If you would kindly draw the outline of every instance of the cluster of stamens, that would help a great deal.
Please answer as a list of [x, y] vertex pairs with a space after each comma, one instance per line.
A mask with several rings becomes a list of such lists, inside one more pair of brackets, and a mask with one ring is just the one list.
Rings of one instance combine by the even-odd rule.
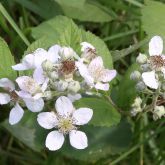
[[150, 59], [150, 63], [152, 68], [158, 70], [156, 69], [160, 69], [160, 68], [165, 66], [165, 59], [163, 59], [163, 57], [159, 55], [154, 55], [156, 56], [151, 56]]

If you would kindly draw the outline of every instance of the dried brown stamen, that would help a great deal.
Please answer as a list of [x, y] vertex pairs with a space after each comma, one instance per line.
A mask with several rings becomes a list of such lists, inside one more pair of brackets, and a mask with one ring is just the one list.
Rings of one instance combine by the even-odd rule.
[[75, 61], [71, 60], [64, 60], [66, 61], [62, 61], [62, 65], [60, 69], [60, 72], [65, 75], [66, 75], [70, 74], [74, 72], [76, 67], [75, 66]]
[[154, 55], [156, 56], [151, 56], [150, 59], [150, 63], [152, 68], [155, 69], [160, 69], [160, 68], [165, 66], [165, 61], [162, 56], [158, 55]]
[[12, 101], [18, 101], [19, 97], [15, 91], [11, 91], [13, 92], [10, 92], [10, 94]]
[[96, 49], [93, 49], [88, 47], [87, 49], [87, 53], [91, 53], [95, 55], [96, 55]]

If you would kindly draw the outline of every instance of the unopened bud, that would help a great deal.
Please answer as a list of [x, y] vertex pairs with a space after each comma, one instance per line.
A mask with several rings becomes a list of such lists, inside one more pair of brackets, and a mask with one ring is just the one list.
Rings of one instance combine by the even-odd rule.
[[142, 108], [140, 107], [136, 107], [131, 109], [131, 114], [132, 116], [136, 116], [138, 112], [139, 113], [142, 112]]
[[165, 107], [163, 106], [156, 106], [153, 112], [153, 119], [155, 120], [159, 119], [164, 116], [165, 116]]
[[145, 86], [144, 82], [141, 81], [137, 83], [136, 86], [136, 90], [138, 91], [142, 91], [146, 89], [146, 84]]
[[136, 97], [133, 104], [130, 106], [135, 107], [141, 107], [142, 99], [140, 97]]
[[145, 64], [147, 61], [147, 56], [145, 54], [141, 54], [141, 52], [136, 59], [136, 62], [140, 64]]
[[76, 55], [76, 54], [72, 48], [68, 47], [61, 47], [63, 48], [59, 51], [61, 52], [59, 53], [63, 61], [64, 60], [71, 59], [75, 57]]
[[142, 72], [146, 72], [150, 70], [150, 65], [148, 64], [144, 64], [140, 66], [142, 71]]
[[56, 81], [59, 77], [58, 73], [56, 72], [58, 71], [54, 71], [52, 72], [51, 73], [50, 71], [49, 76], [52, 81]]
[[71, 82], [70, 81], [68, 85], [68, 89], [70, 92], [77, 93], [80, 89], [80, 83], [77, 81], [72, 81]]
[[136, 81], [140, 80], [141, 78], [141, 73], [138, 71], [133, 71], [130, 76], [130, 79]]
[[66, 90], [68, 86], [68, 82], [61, 80], [57, 82], [55, 82], [55, 87], [57, 90], [58, 91], [65, 91]]
[[53, 68], [53, 63], [51, 61], [47, 60], [46, 60], [42, 63], [42, 67], [44, 71], [48, 72], [52, 70]]
[[44, 93], [44, 97], [48, 100], [52, 99], [52, 92], [50, 91], [45, 91]]

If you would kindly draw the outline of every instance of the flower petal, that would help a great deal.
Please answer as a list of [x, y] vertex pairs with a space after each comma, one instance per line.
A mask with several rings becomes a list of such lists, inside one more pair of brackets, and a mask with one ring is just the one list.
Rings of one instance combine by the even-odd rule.
[[77, 109], [77, 110], [73, 112], [73, 118], [75, 119], [74, 124], [79, 125], [83, 125], [88, 123], [91, 119], [93, 115], [93, 110], [89, 108], [81, 108]]
[[7, 78], [4, 78], [0, 79], [0, 87], [6, 88], [8, 91], [12, 91], [15, 90], [15, 86], [13, 82]]
[[108, 83], [104, 83], [104, 84], [99, 82], [97, 84], [96, 82], [95, 88], [101, 90], [108, 91], [109, 89], [109, 84]]
[[102, 57], [98, 56], [99, 57], [94, 58], [90, 63], [88, 67], [88, 69], [90, 72], [92, 74], [96, 72], [96, 70], [102, 70], [103, 68], [103, 62]]
[[19, 97], [24, 98], [31, 98], [32, 96], [27, 92], [22, 90], [20, 91], [15, 91]]
[[84, 149], [88, 146], [88, 142], [87, 137], [85, 133], [80, 131], [72, 130], [69, 134], [70, 143], [74, 148], [79, 149]]
[[35, 81], [39, 84], [40, 84], [44, 83], [45, 79], [44, 73], [42, 67], [38, 67], [40, 68], [37, 68], [34, 70], [33, 77]]
[[17, 102], [14, 108], [12, 108], [11, 112], [10, 110], [9, 119], [9, 123], [12, 125], [16, 124], [22, 119], [24, 112], [24, 111]]
[[104, 69], [102, 76], [99, 78], [99, 81], [105, 82], [109, 82], [110, 81], [115, 77], [117, 73], [116, 70], [114, 70]]
[[10, 102], [11, 98], [10, 95], [9, 95], [5, 93], [0, 93], [0, 105], [6, 104]]
[[157, 55], [161, 55], [163, 50], [163, 41], [161, 37], [159, 36], [155, 36], [150, 40], [149, 45], [149, 52], [150, 56]]
[[72, 102], [76, 101], [82, 98], [83, 97], [79, 94], [68, 94], [67, 96], [71, 101]]
[[38, 112], [42, 110], [44, 106], [44, 100], [42, 98], [35, 100], [37, 99], [31, 99], [33, 98], [29, 99], [23, 99], [28, 109], [33, 112]]
[[54, 131], [50, 132], [47, 136], [46, 141], [46, 146], [49, 150], [53, 151], [57, 150], [61, 148], [64, 142], [64, 138], [63, 134], [58, 132], [59, 131]]
[[158, 82], [155, 77], [155, 72], [153, 71], [149, 72], [146, 72], [142, 73], [142, 78], [145, 84], [149, 87], [155, 89], [157, 89], [159, 84], [158, 83]]
[[43, 113], [39, 113], [37, 117], [37, 120], [40, 126], [46, 129], [51, 129], [55, 127], [57, 125], [58, 121], [56, 116], [54, 112], [41, 112]]
[[41, 65], [47, 58], [47, 53], [48, 55], [47, 51], [42, 48], [37, 48], [39, 49], [35, 50], [34, 55], [34, 60], [35, 66], [36, 68], [41, 67]]
[[59, 52], [61, 48], [59, 45], [53, 45], [55, 46], [51, 46], [48, 51], [48, 54], [47, 59], [51, 61], [53, 63], [55, 63], [60, 59]]
[[56, 101], [55, 106], [55, 107], [57, 111], [57, 113], [63, 116], [67, 116], [73, 113], [74, 109], [74, 108], [71, 101], [66, 97], [64, 96], [59, 97]]
[[82, 53], [83, 52], [87, 49], [89, 48], [94, 49], [95, 49], [95, 47], [89, 43], [87, 42], [83, 42], [79, 45], [83, 46], [81, 48]]

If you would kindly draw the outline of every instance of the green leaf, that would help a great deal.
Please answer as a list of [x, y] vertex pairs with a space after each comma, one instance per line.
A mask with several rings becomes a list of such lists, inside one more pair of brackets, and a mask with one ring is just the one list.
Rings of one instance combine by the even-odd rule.
[[12, 79], [12, 80], [16, 78], [16, 76], [17, 76], [15, 71], [13, 70], [12, 70], [11, 66], [14, 65], [15, 65], [14, 58], [11, 53], [6, 42], [0, 37], [0, 78], [7, 78]]
[[118, 154], [125, 150], [129, 145], [131, 140], [132, 134], [130, 126], [126, 121], [122, 121], [118, 126], [110, 127], [101, 127], [87, 126], [82, 129], [87, 135], [88, 139], [88, 146], [86, 149], [82, 150], [75, 150], [77, 149], [71, 147], [68, 141], [66, 142], [67, 144], [62, 148], [61, 152], [68, 157], [74, 158], [75, 159], [79, 159], [81, 160], [94, 162], [111, 154], [114, 155], [114, 154]]
[[133, 64], [127, 71], [123, 78], [122, 79], [119, 85], [119, 88], [117, 93], [117, 97], [116, 101], [117, 105], [125, 110], [128, 110], [130, 106], [135, 98], [137, 94], [137, 92], [135, 88], [135, 86], [136, 82], [130, 79], [130, 75], [132, 71], [140, 69], [138, 68], [140, 67], [136, 64]]
[[69, 46], [73, 48], [77, 53], [80, 53], [80, 43], [84, 41], [89, 42], [95, 46], [99, 55], [103, 57], [104, 63], [106, 67], [111, 68], [112, 68], [112, 58], [110, 53], [107, 47], [104, 42], [100, 38], [89, 32], [87, 32], [79, 28], [78, 27], [72, 20], [66, 17], [62, 16], [58, 16], [48, 21], [44, 22], [38, 26], [34, 28], [32, 28], [32, 36], [38, 41], [36, 41], [28, 48], [27, 53], [33, 51], [39, 47], [47, 48], [53, 45], [54, 44], [59, 44], [65, 46]]
[[45, 144], [44, 143], [46, 136], [47, 132], [46, 134], [45, 130], [40, 127], [37, 122], [36, 115], [37, 114], [28, 111], [24, 113], [24, 116], [22, 120], [18, 124], [14, 125], [10, 125], [7, 119], [3, 124], [2, 122], [2, 126], [7, 129], [10, 133], [20, 141], [35, 151], [41, 151], [41, 149], [43, 149]]
[[110, 127], [110, 126], [118, 124], [120, 121], [121, 116], [120, 115], [114, 107], [108, 102], [104, 100], [95, 98], [83, 98], [81, 99], [75, 103], [76, 107], [87, 107], [93, 109], [93, 115], [92, 120], [88, 123], [95, 126], [105, 126]]
[[[103, 10], [98, 6], [94, 4], [87, 2], [89, 1], [81, 0], [69, 0], [71, 1], [65, 0], [56, 0], [61, 7], [65, 15], [71, 18], [80, 20], [81, 21], [99, 22], [108, 22], [112, 20], [112, 17], [107, 12]], [[96, 16], [97, 14], [97, 18]]]
[[[153, 37], [155, 35], [160, 35], [165, 41], [165, 31], [164, 29], [165, 25], [165, 21], [164, 17], [165, 13], [165, 4], [163, 4], [163, 3], [150, 0], [148, 2], [147, 0], [146, 7], [145, 5], [142, 9], [142, 26], [145, 32], [148, 34], [149, 38]], [[165, 47], [165, 42], [164, 45]]]

